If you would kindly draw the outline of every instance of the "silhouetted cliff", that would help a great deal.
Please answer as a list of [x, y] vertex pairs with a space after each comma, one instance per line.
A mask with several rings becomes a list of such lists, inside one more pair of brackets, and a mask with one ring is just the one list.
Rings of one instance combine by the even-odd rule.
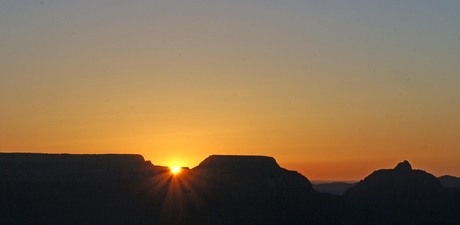
[[0, 224], [136, 224], [135, 219], [137, 212], [136, 206], [130, 207], [137, 198], [138, 193], [133, 192], [134, 188], [143, 181], [159, 174], [168, 173], [169, 169], [164, 167], [157, 167], [146, 161], [139, 155], [84, 155], [50, 154], [0, 153]]
[[446, 175], [438, 178], [443, 186], [447, 188], [460, 188], [460, 179], [459, 177], [449, 176], [450, 175]]
[[348, 198], [361, 198], [360, 195], [364, 195], [368, 198], [375, 199], [404, 196], [428, 196], [437, 194], [442, 190], [442, 186], [438, 179], [434, 176], [421, 170], [413, 170], [409, 162], [405, 161], [400, 163], [393, 169], [383, 169], [374, 172], [356, 185], [348, 190], [344, 196]]
[[409, 162], [405, 161], [400, 163], [393, 169], [383, 169], [374, 172], [345, 193], [344, 197], [352, 206], [361, 211], [365, 222], [369, 224], [391, 224], [395, 225], [416, 224], [420, 225], [427, 224], [456, 224], [460, 219], [452, 212], [452, 208], [458, 208], [460, 204], [454, 201], [447, 200], [445, 191], [438, 179], [434, 176], [422, 170], [413, 170]]
[[310, 221], [316, 220], [309, 209], [313, 207], [310, 202], [311, 196], [315, 194], [308, 179], [296, 172], [287, 170], [280, 167], [273, 158], [261, 156], [231, 156], [213, 155], [206, 159], [196, 167], [192, 169], [191, 174], [199, 180], [204, 182], [198, 182], [197, 188], [201, 191], [201, 195], [210, 207], [206, 209], [210, 214], [216, 224], [281, 224], [283, 223], [294, 224], [308, 223]]
[[204, 225], [276, 225], [280, 224], [301, 225], [371, 225], [389, 224], [396, 225], [418, 224], [460, 224], [460, 190], [455, 188], [443, 188], [438, 179], [421, 170], [413, 170], [408, 162], [401, 163], [393, 169], [376, 171], [347, 191], [343, 198], [338, 196], [315, 192], [309, 180], [300, 174], [280, 167], [273, 158], [262, 156], [230, 156], [214, 155], [207, 158], [198, 166], [192, 169], [183, 168], [179, 174], [173, 175], [167, 167], [155, 166], [138, 155], [89, 155], [0, 153], [0, 224], [86, 224], [193, 225], [197, 224]]
[[298, 173], [281, 168], [273, 158], [261, 156], [210, 156], [194, 169], [183, 169], [179, 175], [172, 175], [166, 167], [154, 166], [138, 155], [67, 155], [45, 154], [0, 154], [0, 172], [4, 178], [0, 186], [0, 214], [3, 224], [205, 224], [252, 224], [339, 224], [344, 215], [341, 206], [342, 202], [338, 197], [315, 193], [308, 179]]
[[302, 191], [312, 191], [312, 186], [309, 180], [300, 174], [294, 171], [290, 171], [282, 168], [278, 165], [274, 158], [263, 156], [235, 156], [213, 155], [206, 159], [196, 167], [192, 169], [194, 172], [206, 177], [207, 185], [221, 185], [222, 187], [235, 189], [239, 188], [246, 189], [266, 190], [273, 189], [298, 189]]
[[181, 215], [182, 219], [175, 217], [173, 221], [179, 224], [190, 224], [186, 221], [195, 221], [192, 224], [233, 224], [244, 225], [263, 224], [267, 225], [274, 224], [342, 224], [341, 219], [343, 215], [341, 210], [333, 210], [341, 204], [341, 200], [332, 196], [318, 194], [312, 188], [310, 181], [299, 173], [281, 168], [272, 157], [260, 156], [235, 156], [213, 155], [206, 159], [196, 167], [190, 170], [186, 170], [172, 179], [171, 186], [183, 201], [181, 207], [172, 205], [173, 209], [170, 214]]
[[0, 175], [4, 180], [36, 182], [59, 181], [81, 181], [97, 179], [109, 180], [128, 179], [145, 176], [152, 175], [153, 170], [153, 166], [150, 162], [146, 162], [141, 155], [123, 155], [119, 154], [91, 155], [51, 154], [6, 153], [0, 153]]

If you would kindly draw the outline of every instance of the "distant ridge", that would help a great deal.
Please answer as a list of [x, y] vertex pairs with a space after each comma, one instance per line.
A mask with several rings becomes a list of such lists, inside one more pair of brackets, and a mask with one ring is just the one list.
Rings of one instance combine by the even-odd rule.
[[446, 175], [438, 178], [444, 187], [449, 188], [460, 188], [460, 177], [450, 176], [451, 175]]
[[382, 169], [374, 172], [361, 181], [355, 186], [347, 190], [344, 195], [344, 199], [351, 205], [362, 211], [363, 214], [372, 215], [366, 218], [364, 224], [399, 224], [403, 225], [408, 224], [426, 225], [439, 224], [458, 224], [460, 217], [454, 215], [459, 212], [460, 203], [456, 202], [459, 196], [455, 193], [446, 193], [439, 180], [433, 175], [421, 170], [414, 170], [408, 161], [403, 161], [397, 165], [394, 169]]
[[322, 193], [326, 193], [336, 195], [341, 196], [350, 188], [355, 186], [356, 184], [357, 183], [343, 182], [329, 182], [325, 183], [321, 183], [313, 184], [313, 188], [317, 191]]
[[438, 179], [433, 175], [421, 170], [413, 170], [412, 167], [408, 161], [403, 161], [397, 165], [394, 169], [382, 169], [374, 172], [361, 181], [355, 186], [351, 188], [345, 193], [345, 197], [352, 198], [362, 198], [358, 196], [364, 195], [368, 198], [381, 198], [396, 197], [402, 195], [415, 196], [435, 194], [441, 192], [442, 186]]

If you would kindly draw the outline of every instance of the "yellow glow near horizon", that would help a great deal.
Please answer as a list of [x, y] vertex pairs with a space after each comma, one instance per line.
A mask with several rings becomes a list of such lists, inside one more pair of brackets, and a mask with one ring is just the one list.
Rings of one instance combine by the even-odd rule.
[[171, 168], [170, 166], [171, 173], [174, 175], [176, 175], [180, 173], [181, 169], [179, 166], [172, 166]]

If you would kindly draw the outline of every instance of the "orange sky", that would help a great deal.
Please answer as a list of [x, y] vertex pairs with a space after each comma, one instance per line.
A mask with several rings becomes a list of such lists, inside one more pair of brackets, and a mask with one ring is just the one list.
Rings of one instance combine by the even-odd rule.
[[438, 175], [451, 174], [460, 176], [460, 49], [459, 6], [458, 2], [415, 4], [393, 0], [377, 3], [330, 1], [286, 2], [248, 1], [191, 1], [186, 3], [174, 1], [50, 1], [0, 2], [0, 152], [139, 153], [159, 165], [195, 166], [210, 154], [253, 154], [274, 156], [282, 167], [299, 171], [312, 180], [359, 180], [376, 169], [393, 167], [397, 162], [407, 159], [417, 168], [421, 168]]

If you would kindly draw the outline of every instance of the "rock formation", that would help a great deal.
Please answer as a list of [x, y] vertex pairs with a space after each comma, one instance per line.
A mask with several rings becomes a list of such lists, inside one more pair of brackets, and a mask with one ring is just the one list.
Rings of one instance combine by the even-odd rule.
[[207, 158], [194, 169], [183, 168], [181, 173], [174, 175], [165, 167], [153, 165], [139, 155], [89, 155], [0, 153], [0, 224], [68, 224], [72, 225], [89, 224], [192, 225], [196, 224], [207, 225], [276, 225], [280, 224], [297, 225], [367, 225], [388, 224], [397, 225], [460, 224], [460, 190], [453, 188], [443, 188], [437, 178], [421, 170], [414, 170], [407, 161], [398, 164], [395, 168], [376, 171], [347, 191], [343, 197], [315, 192], [309, 180], [300, 174], [280, 167], [273, 158], [264, 156], [232, 156], [214, 155]]
[[374, 172], [361, 181], [355, 186], [347, 190], [344, 197], [349, 203], [359, 211], [365, 224], [424, 224], [451, 224], [447, 221], [453, 222], [448, 218], [441, 215], [446, 207], [455, 206], [449, 201], [444, 202], [440, 201], [443, 195], [443, 187], [436, 177], [422, 170], [413, 170], [408, 161], [400, 162], [394, 169], [383, 169]]
[[434, 195], [440, 192], [442, 188], [442, 185], [436, 177], [422, 170], [413, 170], [408, 161], [400, 162], [394, 169], [383, 169], [374, 172], [356, 185], [357, 186], [351, 188], [346, 192], [345, 197], [352, 198], [360, 198], [359, 195], [364, 195], [368, 198], [376, 199], [383, 198], [405, 196], [421, 196]]
[[438, 178], [443, 186], [447, 188], [460, 188], [460, 177], [457, 177], [446, 175]]

